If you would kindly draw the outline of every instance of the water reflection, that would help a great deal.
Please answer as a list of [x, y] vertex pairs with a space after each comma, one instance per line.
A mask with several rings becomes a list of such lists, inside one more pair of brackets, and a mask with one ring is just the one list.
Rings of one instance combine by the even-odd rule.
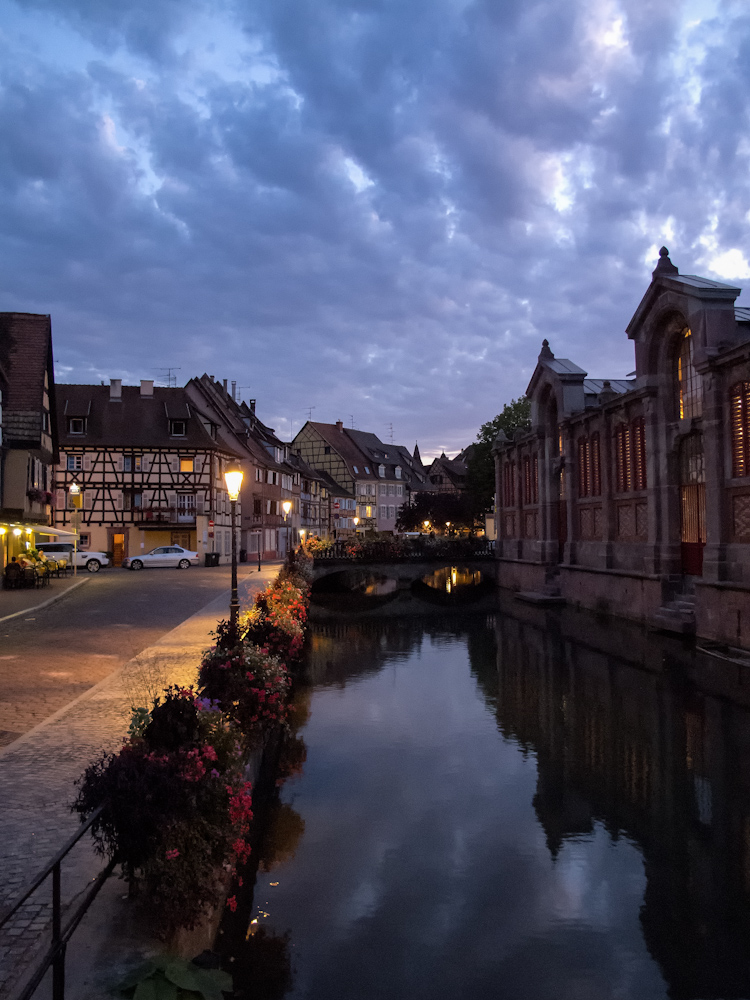
[[456, 594], [464, 590], [474, 588], [480, 585], [483, 580], [482, 570], [463, 566], [446, 566], [435, 570], [431, 573], [422, 577], [422, 582], [431, 588], [451, 594]]
[[[245, 916], [286, 947], [279, 952], [279, 977], [289, 998], [510, 997], [514, 1000], [749, 998], [750, 992], [750, 717], [739, 701], [748, 686], [733, 666], [720, 667], [676, 643], [586, 616], [524, 611], [527, 621], [500, 615], [328, 624], [314, 627], [302, 711], [306, 749], [290, 747], [289, 779], [270, 823], [255, 899]], [[285, 980], [289, 948], [295, 951], [295, 981]]]

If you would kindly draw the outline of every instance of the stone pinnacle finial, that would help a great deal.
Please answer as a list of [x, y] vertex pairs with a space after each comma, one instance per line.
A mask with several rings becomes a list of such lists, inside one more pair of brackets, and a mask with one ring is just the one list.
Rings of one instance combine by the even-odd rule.
[[665, 247], [663, 245], [659, 251], [659, 259], [653, 272], [652, 273], [652, 277], [654, 277], [658, 274], [679, 274], [677, 267], [671, 262], [669, 255], [669, 250]]
[[554, 359], [554, 356], [549, 346], [549, 341], [545, 338], [542, 343], [542, 348], [538, 358]]

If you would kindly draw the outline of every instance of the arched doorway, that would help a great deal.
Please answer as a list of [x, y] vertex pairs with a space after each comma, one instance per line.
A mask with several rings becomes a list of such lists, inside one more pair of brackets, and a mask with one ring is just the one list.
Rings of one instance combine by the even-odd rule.
[[705, 478], [702, 433], [692, 433], [681, 440], [679, 452], [682, 568], [684, 574], [702, 576], [703, 551], [706, 541], [705, 492]]

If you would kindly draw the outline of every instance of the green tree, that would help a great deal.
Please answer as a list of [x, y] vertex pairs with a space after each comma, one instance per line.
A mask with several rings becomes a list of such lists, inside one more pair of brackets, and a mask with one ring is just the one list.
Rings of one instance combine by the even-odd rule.
[[494, 459], [491, 449], [498, 431], [502, 430], [509, 435], [513, 430], [528, 431], [530, 427], [530, 401], [525, 395], [505, 405], [501, 413], [481, 426], [468, 463], [467, 488], [474, 516], [480, 518], [488, 511], [492, 510], [495, 487]]

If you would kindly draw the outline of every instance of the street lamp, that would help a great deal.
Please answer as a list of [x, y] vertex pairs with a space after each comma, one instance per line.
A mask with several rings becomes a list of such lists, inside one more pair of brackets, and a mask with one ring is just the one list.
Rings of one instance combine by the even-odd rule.
[[[282, 501], [282, 508], [284, 515], [285, 526], [287, 523], [288, 516], [292, 509], [293, 503], [289, 500]], [[291, 547], [290, 544], [290, 529], [287, 525], [286, 532], [287, 530], [287, 553], [289, 553]]]
[[238, 640], [238, 627], [239, 605], [237, 582], [236, 516], [236, 505], [240, 493], [243, 477], [243, 473], [238, 463], [235, 461], [226, 468], [224, 475], [227, 491], [231, 505], [231, 539], [232, 545], [230, 619], [230, 637], [232, 645], [236, 645]]
[[355, 535], [357, 534], [357, 530], [360, 519], [356, 515], [353, 519], [353, 521], [355, 529]]
[[72, 511], [71, 522], [75, 530], [74, 540], [73, 567], [74, 578], [77, 576], [77, 543], [78, 535], [77, 533], [79, 525], [78, 520], [78, 512], [82, 504], [81, 489], [75, 481], [69, 485], [69, 492]]
[[448, 534], [450, 534], [450, 529], [451, 523], [450, 521], [446, 521], [445, 524]]

